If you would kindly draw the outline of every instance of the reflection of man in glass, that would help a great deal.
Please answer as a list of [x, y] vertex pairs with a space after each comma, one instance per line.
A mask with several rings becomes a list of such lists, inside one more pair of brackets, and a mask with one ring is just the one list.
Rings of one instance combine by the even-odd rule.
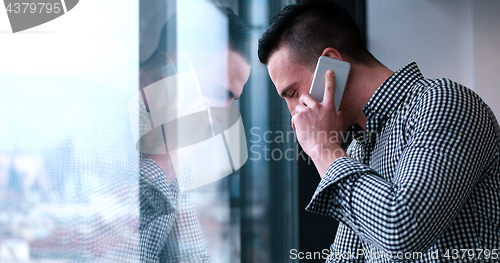
[[[140, 218], [141, 262], [212, 262], [207, 252], [207, 245], [203, 238], [200, 224], [196, 213], [194, 199], [194, 190], [181, 191], [179, 183], [179, 173], [183, 174], [187, 181], [192, 179], [192, 168], [196, 163], [184, 163], [179, 171], [175, 169], [169, 151], [157, 153], [150, 153], [141, 155], [140, 201], [141, 205]], [[247, 52], [248, 34], [247, 28], [242, 24], [237, 16], [228, 8], [221, 8], [223, 14], [227, 16], [228, 26], [228, 43], [223, 47], [222, 52], [215, 51], [207, 55], [207, 59], [223, 59], [227, 61], [222, 68], [204, 67], [193, 63], [202, 96], [200, 100], [193, 99], [186, 107], [229, 107], [234, 99], [240, 96], [250, 73], [249, 56]], [[178, 22], [174, 14], [163, 27], [157, 49], [150, 57], [141, 64], [141, 70], [140, 83], [141, 89], [176, 73], [176, 62], [186, 57], [177, 52], [176, 30]], [[155, 134], [153, 129], [152, 136], [146, 143], [150, 143], [154, 146], [156, 141], [163, 141], [161, 129]], [[194, 133], [206, 133], [211, 131], [207, 125], [205, 129], [198, 127], [188, 131]], [[175, 102], [166, 106], [165, 111], [179, 111]], [[203, 20], [191, 30], [204, 30]], [[147, 116], [141, 116], [141, 123], [148, 123]], [[223, 119], [227, 116], [223, 113], [212, 118]], [[213, 74], [222, 70], [224, 74]], [[161, 142], [159, 147], [165, 147]]]

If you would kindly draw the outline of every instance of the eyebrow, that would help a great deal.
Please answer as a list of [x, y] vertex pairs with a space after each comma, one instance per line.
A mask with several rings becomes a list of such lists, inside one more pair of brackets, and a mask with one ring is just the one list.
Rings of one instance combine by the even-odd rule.
[[280, 95], [283, 98], [285, 98], [287, 93], [291, 89], [295, 86], [296, 83], [293, 83], [287, 86], [287, 87], [283, 89]]
[[216, 86], [220, 93], [220, 91], [221, 91], [226, 94], [228, 98], [234, 99], [238, 99], [239, 97], [240, 96], [236, 96], [236, 95], [232, 90], [231, 92], [230, 88], [221, 86], [220, 85], [216, 85]]

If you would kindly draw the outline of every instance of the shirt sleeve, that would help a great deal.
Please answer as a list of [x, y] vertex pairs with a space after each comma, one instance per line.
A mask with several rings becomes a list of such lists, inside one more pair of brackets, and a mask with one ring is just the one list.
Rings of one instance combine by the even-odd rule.
[[418, 98], [405, 126], [404, 139], [406, 143], [399, 154], [388, 142], [385, 150], [386, 155], [398, 156], [392, 180], [385, 180], [377, 171], [349, 157], [342, 157], [333, 162], [322, 179], [306, 210], [332, 216], [352, 229], [361, 240], [382, 250], [391, 253], [424, 251], [432, 245], [446, 229], [463, 204], [498, 150], [494, 126], [485, 109], [486, 105], [471, 91], [455, 87], [444, 87], [440, 86], [428, 89]]

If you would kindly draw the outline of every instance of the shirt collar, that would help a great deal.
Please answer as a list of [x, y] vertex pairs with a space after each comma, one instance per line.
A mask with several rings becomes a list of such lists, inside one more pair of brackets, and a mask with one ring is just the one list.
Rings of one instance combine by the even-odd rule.
[[405, 99], [409, 91], [414, 83], [423, 77], [416, 63], [412, 62], [404, 67], [397, 71], [382, 84], [374, 93], [363, 108], [363, 112], [369, 122], [371, 119], [378, 119], [378, 122], [385, 122]]

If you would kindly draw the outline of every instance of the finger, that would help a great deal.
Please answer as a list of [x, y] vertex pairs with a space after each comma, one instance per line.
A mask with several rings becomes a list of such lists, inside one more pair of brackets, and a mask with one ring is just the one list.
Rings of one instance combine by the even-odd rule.
[[299, 100], [300, 103], [307, 106], [311, 106], [317, 103], [318, 103], [309, 93], [305, 93], [303, 94], [302, 94]]
[[307, 110], [309, 108], [305, 105], [303, 104], [299, 104], [295, 107], [294, 116], [301, 112], [303, 112]]
[[336, 112], [337, 119], [339, 119], [341, 123], [343, 123], [343, 119], [342, 110], [341, 112], [340, 110]]
[[332, 70], [328, 70], [325, 75], [325, 84], [324, 97], [323, 102], [326, 103], [331, 103], [334, 107], [335, 105], [335, 81], [334, 74]]

